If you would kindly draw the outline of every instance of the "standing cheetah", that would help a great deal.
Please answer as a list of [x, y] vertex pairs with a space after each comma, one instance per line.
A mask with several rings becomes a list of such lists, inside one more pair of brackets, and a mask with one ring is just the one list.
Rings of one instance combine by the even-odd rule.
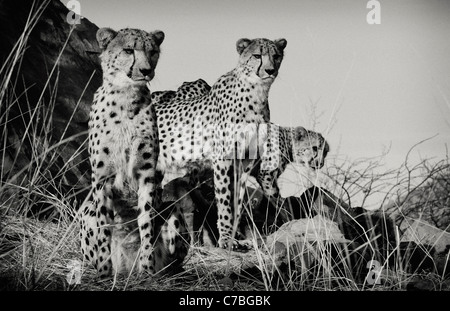
[[[214, 173], [215, 196], [218, 208], [219, 246], [223, 248], [230, 246], [237, 248], [241, 246], [234, 239], [233, 234], [239, 221], [244, 193], [243, 187], [257, 157], [253, 154], [246, 157], [251, 141], [255, 139], [259, 124], [269, 122], [270, 114], [268, 103], [269, 89], [277, 76], [283, 57], [287, 41], [283, 39], [273, 41], [266, 39], [239, 39], [236, 46], [239, 56], [238, 65], [231, 71], [220, 77], [208, 93], [193, 99], [180, 97], [175, 94], [166, 96], [161, 104], [156, 104], [161, 152], [158, 162], [158, 168], [164, 171], [171, 168], [178, 170], [184, 168], [187, 162], [200, 160], [211, 161]], [[240, 139], [247, 134], [248, 140]], [[233, 187], [233, 183], [240, 186]]]
[[[111, 250], [111, 239], [114, 222], [114, 216], [123, 206], [114, 207], [131, 193], [137, 196], [137, 221], [141, 246], [138, 261], [139, 272], [155, 273], [154, 245], [155, 237], [153, 220], [159, 199], [157, 188], [160, 182], [156, 175], [156, 166], [159, 153], [157, 121], [155, 109], [151, 102], [149, 90], [146, 85], [154, 76], [160, 52], [160, 46], [164, 39], [163, 31], [146, 32], [136, 29], [123, 29], [117, 32], [109, 28], [102, 28], [97, 31], [97, 39], [102, 50], [101, 59], [103, 74], [103, 84], [95, 93], [89, 121], [89, 151], [92, 170], [92, 180], [93, 202], [82, 211], [81, 226], [81, 244], [84, 257], [95, 265], [100, 277], [108, 276], [112, 271]], [[170, 251], [175, 252], [172, 245]]]
[[[261, 151], [261, 161], [258, 161], [251, 171], [251, 175], [255, 177], [265, 195], [276, 198], [279, 194], [279, 190], [276, 182], [278, 178], [284, 171], [288, 163], [297, 163], [313, 169], [317, 169], [322, 167], [330, 148], [328, 143], [320, 133], [305, 129], [301, 126], [293, 127], [281, 127], [269, 121], [265, 131], [261, 131], [261, 135], [259, 149]], [[159, 91], [153, 92], [151, 96], [152, 102], [157, 103], [156, 107], [158, 118], [163, 119], [162, 114], [164, 111], [160, 108], [165, 104], [179, 100], [190, 100], [207, 95], [212, 88], [203, 79], [199, 79], [191, 82], [184, 82], [177, 90]], [[190, 178], [195, 180], [190, 182], [195, 186], [197, 177], [190, 171]], [[201, 169], [210, 169], [210, 166], [196, 169], [197, 174]], [[271, 158], [270, 155], [277, 155]]]
[[[275, 212], [269, 208], [276, 208], [275, 213], [283, 218], [286, 212], [278, 209], [281, 203], [277, 181], [289, 163], [295, 163], [313, 170], [319, 169], [323, 166], [330, 148], [328, 143], [320, 133], [308, 130], [300, 126], [294, 127], [281, 127], [271, 122], [267, 124], [267, 131], [261, 131], [261, 136], [259, 148], [261, 152], [261, 158], [252, 169], [250, 174], [255, 178], [265, 195], [266, 204], [256, 204], [254, 194], [250, 200], [251, 210], [259, 215], [259, 220], [264, 219], [269, 222], [265, 226], [269, 226], [275, 221], [267, 219], [269, 214]], [[216, 242], [217, 207], [211, 207], [211, 199], [209, 195], [209, 180], [213, 180], [213, 173], [211, 165], [203, 160], [202, 166], [195, 162], [190, 162], [186, 168], [187, 174], [182, 180], [176, 184], [187, 189], [181, 191], [188, 191], [196, 205], [194, 220], [194, 226], [199, 230], [203, 225], [207, 227], [206, 231], [212, 241]], [[158, 103], [157, 108], [157, 113], [159, 117], [160, 106], [175, 100], [194, 99], [205, 95], [212, 89], [203, 79], [190, 82], [184, 82], [177, 90], [159, 91], [152, 93], [152, 102]], [[201, 240], [201, 231], [197, 231], [194, 240]], [[268, 204], [266, 197], [274, 204]], [[286, 218], [279, 221], [286, 221], [291, 218]], [[264, 226], [260, 223], [260, 228]]]

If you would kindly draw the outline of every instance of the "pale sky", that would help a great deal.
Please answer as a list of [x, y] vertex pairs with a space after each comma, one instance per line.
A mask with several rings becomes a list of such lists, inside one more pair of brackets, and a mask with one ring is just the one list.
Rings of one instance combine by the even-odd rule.
[[413, 154], [414, 159], [425, 158], [443, 159], [446, 155], [446, 144], [450, 142], [450, 1], [442, 0], [381, 1], [381, 25], [369, 25], [366, 21], [367, 10], [365, 0], [292, 0], [216, 1], [212, 0], [118, 1], [80, 0], [81, 14], [100, 27], [123, 28], [139, 28], [149, 31], [159, 29], [165, 32], [166, 38], [162, 45], [162, 53], [152, 85], [153, 91], [177, 88], [183, 82], [202, 78], [212, 85], [220, 76], [235, 67], [239, 58], [234, 45], [238, 39], [244, 37], [250, 38], [265, 37], [269, 39], [286, 38], [288, 42], [278, 78], [273, 84], [269, 98], [272, 121], [281, 125], [302, 126], [323, 133], [331, 145], [330, 158], [346, 158], [355, 159], [377, 156], [390, 147], [386, 160], [387, 166], [393, 168], [398, 167], [411, 147], [422, 140], [436, 136], [419, 147]]

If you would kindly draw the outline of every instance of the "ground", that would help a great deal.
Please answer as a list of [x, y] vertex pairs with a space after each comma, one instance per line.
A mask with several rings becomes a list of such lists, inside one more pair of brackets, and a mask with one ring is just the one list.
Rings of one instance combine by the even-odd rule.
[[[407, 289], [407, 285], [414, 279], [426, 280], [427, 287], [436, 290], [450, 290], [450, 281], [432, 272], [409, 273], [401, 269], [386, 270], [382, 284], [369, 285], [358, 282], [349, 275], [343, 278], [341, 274], [349, 274], [350, 270], [324, 269], [325, 266], [305, 257], [305, 249], [301, 249], [290, 247], [288, 254], [285, 246], [259, 239], [259, 246], [247, 253], [234, 252], [213, 247], [194, 245], [190, 250], [185, 260], [183, 273], [169, 277], [153, 278], [139, 278], [134, 274], [106, 280], [98, 280], [95, 269], [88, 267], [82, 268], [82, 257], [79, 251], [78, 224], [68, 215], [62, 216], [56, 221], [43, 221], [30, 218], [17, 218], [17, 215], [5, 215], [1, 218], [0, 245], [0, 290], [178, 290], [182, 291], [191, 290], [203, 291], [220, 290], [389, 290], [402, 291]], [[318, 240], [313, 242], [321, 259], [338, 259]], [[308, 224], [312, 220], [304, 219]]]

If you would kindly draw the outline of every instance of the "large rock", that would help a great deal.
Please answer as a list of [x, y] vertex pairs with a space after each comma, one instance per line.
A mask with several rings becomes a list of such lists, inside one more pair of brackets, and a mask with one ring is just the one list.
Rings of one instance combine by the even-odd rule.
[[[64, 192], [65, 196], [89, 185], [90, 169], [85, 146], [88, 115], [94, 92], [101, 85], [102, 77], [100, 64], [97, 54], [99, 50], [96, 40], [96, 32], [98, 27], [86, 19], [82, 19], [80, 24], [73, 27], [65, 21], [69, 10], [59, 1], [38, 2], [33, 6], [34, 1], [20, 0], [18, 1], [0, 1], [0, 59], [3, 64], [10, 54], [17, 52], [13, 46], [21, 39], [21, 35], [25, 33], [27, 18], [31, 16], [38, 16], [37, 22], [25, 38], [23, 54], [16, 62], [8, 61], [8, 65], [13, 66], [8, 72], [12, 73], [0, 110], [2, 123], [6, 122], [5, 140], [6, 151], [2, 171], [2, 179], [15, 183], [28, 182], [28, 177], [33, 175], [37, 170], [58, 189], [46, 189], [51, 193]], [[41, 3], [48, 3], [43, 11], [38, 13], [37, 9]], [[1, 78], [5, 78], [4, 71]]]
[[321, 215], [317, 215], [311, 218], [306, 218], [290, 221], [284, 224], [275, 232], [267, 237], [263, 246], [273, 257], [278, 266], [284, 264], [290, 265], [292, 260], [295, 267], [305, 272], [314, 265], [328, 265], [323, 261], [326, 261], [329, 254], [330, 248], [334, 248], [338, 253], [340, 249], [344, 249], [352, 242], [345, 238], [343, 234], [340, 230], [338, 224], [327, 218]]
[[414, 242], [420, 245], [421, 244], [432, 245], [436, 251], [436, 252], [441, 253], [450, 247], [450, 233], [446, 231], [440, 229], [436, 227], [425, 221], [418, 219], [409, 219], [409, 221], [404, 221], [400, 229], [404, 231], [400, 241], [405, 242]]
[[343, 189], [336, 184], [330, 177], [320, 170], [314, 170], [302, 164], [289, 163], [286, 167], [284, 171], [277, 180], [277, 184], [280, 190], [280, 196], [284, 198], [293, 197], [300, 197], [304, 192], [313, 187], [316, 187], [326, 189], [337, 197], [341, 197], [343, 194]]
[[267, 245], [275, 244], [276, 242], [281, 243], [288, 248], [295, 244], [308, 242], [327, 241], [337, 243], [346, 243], [351, 242], [345, 238], [338, 225], [338, 224], [321, 215], [317, 215], [312, 218], [305, 218], [291, 221], [282, 225], [276, 232], [267, 237]]

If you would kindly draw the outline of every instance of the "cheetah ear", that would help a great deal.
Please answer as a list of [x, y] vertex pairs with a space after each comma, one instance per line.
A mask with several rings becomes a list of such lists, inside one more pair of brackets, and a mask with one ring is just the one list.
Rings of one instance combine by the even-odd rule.
[[280, 50], [281, 51], [283, 51], [287, 45], [287, 40], [283, 38], [281, 39], [275, 40], [274, 42], [276, 45]]
[[294, 140], [300, 140], [305, 137], [307, 136], [307, 130], [304, 128], [300, 126], [294, 128], [293, 135]]
[[158, 30], [151, 33], [154, 39], [156, 44], [159, 46], [161, 45], [165, 38], [165, 35], [163, 31]]
[[237, 51], [239, 54], [243, 54], [242, 53], [245, 49], [246, 48], [250, 45], [251, 41], [250, 39], [242, 38], [238, 40], [236, 44]]
[[117, 32], [110, 28], [99, 28], [97, 32], [96, 37], [99, 44], [100, 48], [105, 49], [106, 49], [108, 45], [117, 34]]

